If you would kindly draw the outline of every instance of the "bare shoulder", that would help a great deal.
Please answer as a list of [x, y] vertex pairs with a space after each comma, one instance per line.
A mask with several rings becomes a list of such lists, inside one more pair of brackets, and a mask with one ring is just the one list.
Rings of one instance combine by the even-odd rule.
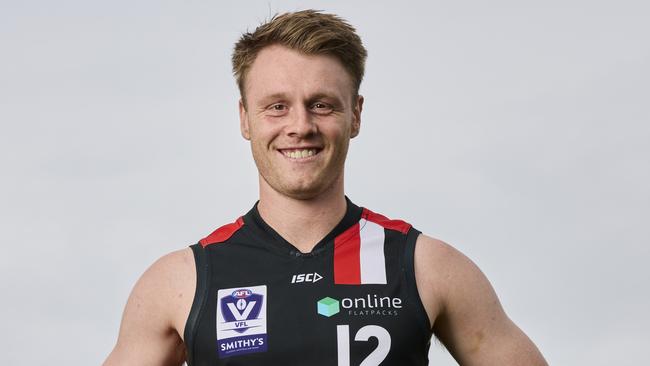
[[432, 325], [444, 310], [449, 301], [450, 292], [452, 288], [458, 289], [458, 285], [465, 284], [469, 282], [476, 282], [477, 277], [483, 277], [479, 269], [470, 259], [446, 242], [426, 235], [422, 234], [417, 239], [415, 250], [415, 271], [418, 290]]
[[151, 265], [143, 274], [134, 286], [124, 310], [117, 343], [104, 365], [180, 365], [184, 360], [183, 334], [185, 323], [192, 304], [195, 288], [196, 278], [193, 254], [189, 247], [163, 256]]
[[417, 239], [415, 251], [415, 262], [416, 276], [418, 283], [422, 282], [423, 295], [430, 293], [441, 300], [447, 299], [450, 295], [449, 291], [451, 287], [457, 292], [459, 283], [467, 286], [481, 284], [487, 281], [485, 277], [476, 264], [466, 256], [451, 245], [441, 240], [422, 234]]
[[[492, 312], [491, 317], [505, 317], [497, 296], [487, 278], [473, 261], [451, 245], [443, 241], [424, 235], [420, 235], [416, 243], [415, 254], [415, 268], [418, 290], [435, 332], [439, 332], [441, 326], [449, 316], [471, 317], [463, 311], [472, 310], [475, 316], [488, 309]], [[474, 308], [478, 304], [488, 304], [478, 309]]]
[[195, 265], [192, 251], [189, 247], [169, 253], [161, 257], [152, 264], [144, 273], [136, 286], [141, 285], [145, 288], [152, 288], [164, 291], [169, 290], [183, 284], [188, 280], [194, 279], [195, 275]]
[[418, 290], [436, 335], [461, 365], [547, 365], [542, 355], [529, 338], [506, 315], [492, 286], [480, 269], [467, 257], [447, 243], [421, 234], [416, 243], [415, 254], [415, 271]]
[[166, 319], [159, 319], [170, 323], [182, 338], [184, 328], [184, 324], [193, 300], [196, 283], [196, 271], [193, 253], [189, 247], [172, 252], [161, 257], [146, 270], [135, 286], [130, 300], [135, 300], [137, 307], [144, 305], [152, 308]]

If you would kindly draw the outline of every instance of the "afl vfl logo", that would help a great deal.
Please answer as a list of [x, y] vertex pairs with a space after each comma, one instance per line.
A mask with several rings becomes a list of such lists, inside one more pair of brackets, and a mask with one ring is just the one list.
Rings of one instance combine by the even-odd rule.
[[222, 289], [218, 291], [217, 320], [217, 341], [219, 357], [223, 358], [241, 354], [267, 351], [266, 295], [267, 291], [266, 285], [242, 288]]
[[248, 289], [242, 289], [234, 291], [233, 290], [232, 297], [241, 299], [242, 298], [246, 298], [252, 295], [252, 291]]

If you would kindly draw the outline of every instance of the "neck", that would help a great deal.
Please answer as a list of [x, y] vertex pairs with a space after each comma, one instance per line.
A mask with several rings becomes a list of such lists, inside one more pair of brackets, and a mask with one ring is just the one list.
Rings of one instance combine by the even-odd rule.
[[296, 199], [281, 194], [274, 190], [260, 177], [260, 200], [257, 207], [260, 215], [265, 222], [301, 252], [307, 253], [338, 224], [345, 214], [347, 205], [344, 194], [342, 181], [335, 184], [329, 189], [315, 197], [308, 199]]

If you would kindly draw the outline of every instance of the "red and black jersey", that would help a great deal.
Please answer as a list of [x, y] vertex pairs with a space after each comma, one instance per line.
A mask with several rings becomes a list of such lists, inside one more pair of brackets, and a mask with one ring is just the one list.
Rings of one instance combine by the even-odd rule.
[[403, 221], [390, 219], [355, 205], [347, 199], [347, 208], [344, 218], [308, 253], [301, 253], [261, 219], [256, 205], [245, 215], [234, 222], [223, 226], [191, 247], [194, 253], [197, 271], [197, 289], [185, 330], [185, 338], [189, 366], [241, 365], [307, 365], [314, 366], [427, 365], [431, 334], [429, 321], [417, 291], [414, 272], [414, 247], [419, 232]]

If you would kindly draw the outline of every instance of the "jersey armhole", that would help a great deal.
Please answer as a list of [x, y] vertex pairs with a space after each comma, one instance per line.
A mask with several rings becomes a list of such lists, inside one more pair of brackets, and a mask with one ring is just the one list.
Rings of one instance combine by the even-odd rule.
[[210, 271], [206, 250], [198, 243], [190, 246], [194, 255], [196, 271], [196, 288], [193, 301], [184, 331], [184, 338], [187, 355], [186, 360], [188, 366], [192, 366], [193, 362], [194, 348], [194, 342], [197, 330], [197, 326], [198, 320], [207, 299], [209, 271]]
[[416, 242], [421, 232], [416, 229], [411, 227], [407, 234], [405, 249], [405, 268], [409, 297], [413, 299], [416, 312], [416, 316], [422, 329], [428, 337], [432, 335], [432, 327], [419, 293], [417, 286], [414, 261]]

